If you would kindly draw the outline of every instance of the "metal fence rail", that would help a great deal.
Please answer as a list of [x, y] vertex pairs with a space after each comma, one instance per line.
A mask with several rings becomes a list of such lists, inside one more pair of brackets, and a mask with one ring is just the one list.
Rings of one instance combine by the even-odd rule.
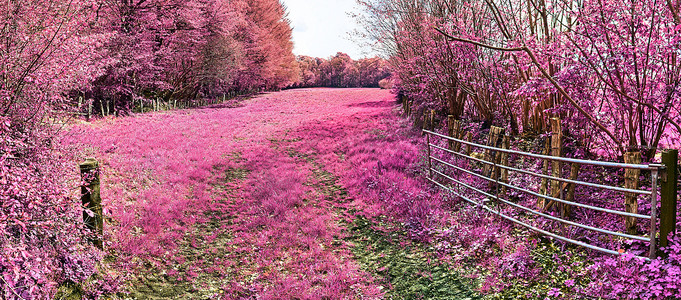
[[[428, 180], [451, 192], [456, 196], [478, 206], [509, 221], [518, 224], [545, 235], [570, 243], [605, 253], [617, 255], [621, 252], [568, 238], [559, 234], [547, 231], [505, 214], [501, 210], [490, 207], [485, 203], [494, 200], [498, 205], [502, 203], [534, 215], [587, 230], [618, 237], [650, 242], [649, 255], [644, 259], [652, 259], [656, 257], [657, 211], [657, 201], [658, 179], [660, 171], [664, 169], [664, 165], [658, 164], [631, 164], [586, 160], [544, 155], [488, 146], [450, 137], [428, 130], [423, 130], [427, 137], [429, 173]], [[497, 168], [520, 173], [530, 176], [601, 189], [647, 196], [651, 202], [651, 210], [649, 215], [616, 210], [570, 201], [541, 194], [531, 190], [495, 179], [458, 166], [432, 154], [432, 148], [473, 161]], [[495, 162], [477, 158], [430, 143], [431, 136], [473, 147], [491, 151], [524, 156], [545, 160], [622, 169], [637, 169], [651, 172], [651, 191], [613, 186], [557, 177], [503, 165]], [[564, 219], [513, 202], [508, 199], [501, 198], [498, 193], [500, 185], [509, 188], [534, 196], [551, 201], [601, 212], [642, 219], [650, 220], [650, 229], [647, 236], [635, 235], [614, 231]], [[433, 168], [433, 162], [450, 169], [465, 173], [495, 184], [496, 188], [496, 195], [465, 183]], [[434, 174], [448, 181], [466, 189], [487, 197], [487, 201], [477, 202], [436, 180]]]

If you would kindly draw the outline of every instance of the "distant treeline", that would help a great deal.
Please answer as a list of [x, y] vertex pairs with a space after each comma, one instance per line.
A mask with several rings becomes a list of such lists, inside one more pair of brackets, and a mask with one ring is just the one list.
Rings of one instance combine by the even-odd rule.
[[300, 74], [297, 82], [292, 85], [294, 87], [379, 87], [379, 83], [390, 76], [389, 66], [387, 61], [377, 57], [354, 60], [347, 54], [340, 52], [328, 59], [305, 56], [298, 56], [297, 59]]

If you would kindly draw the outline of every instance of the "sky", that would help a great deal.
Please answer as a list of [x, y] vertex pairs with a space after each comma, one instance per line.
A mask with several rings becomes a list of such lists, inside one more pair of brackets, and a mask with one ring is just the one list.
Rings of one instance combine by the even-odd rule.
[[293, 29], [294, 54], [307, 56], [327, 58], [339, 52], [347, 53], [352, 59], [358, 59], [366, 56], [356, 44], [349, 40], [349, 35], [357, 26], [354, 20], [348, 13], [358, 10], [355, 0], [282, 0], [283, 4], [287, 6]]

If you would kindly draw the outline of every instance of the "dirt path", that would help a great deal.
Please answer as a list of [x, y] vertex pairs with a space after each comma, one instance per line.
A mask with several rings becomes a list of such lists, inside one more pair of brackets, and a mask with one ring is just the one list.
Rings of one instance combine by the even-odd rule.
[[[375, 247], [376, 237], [385, 234], [373, 229], [363, 216], [380, 214], [370, 199], [349, 194], [347, 187], [367, 181], [355, 175], [367, 173], [356, 169], [362, 161], [402, 155], [389, 148], [397, 145], [415, 153], [414, 140], [390, 130], [400, 118], [392, 111], [396, 106], [390, 92], [374, 89], [301, 89], [263, 95], [237, 105], [142, 115], [87, 124], [73, 128], [70, 142], [91, 145], [85, 155], [98, 157], [104, 166], [103, 204], [108, 216], [105, 235], [108, 253], [99, 276], [90, 289], [103, 290], [102, 285], [120, 283], [122, 288], [113, 298], [146, 299], [290, 299], [362, 299], [383, 298], [396, 283], [408, 285], [413, 295], [422, 297], [438, 287], [458, 299], [470, 294], [458, 278], [438, 277], [438, 285], [418, 283], [423, 289], [413, 288], [409, 280], [419, 280], [428, 276], [405, 277], [395, 273], [383, 274], [384, 269], [398, 263], [413, 266], [408, 272], [425, 272], [435, 267], [446, 271], [416, 247], [408, 251], [393, 251], [405, 243], [380, 242], [387, 251], [379, 257], [377, 251], [368, 251], [366, 247]], [[378, 145], [370, 150], [361, 148], [374, 142]]]

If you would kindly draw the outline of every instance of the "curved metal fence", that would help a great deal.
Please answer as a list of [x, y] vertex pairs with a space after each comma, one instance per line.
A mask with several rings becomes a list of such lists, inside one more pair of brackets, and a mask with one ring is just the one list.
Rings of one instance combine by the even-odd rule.
[[[649, 242], [649, 255], [644, 259], [652, 259], [656, 257], [657, 243], [656, 238], [657, 232], [658, 181], [661, 173], [666, 167], [661, 164], [630, 164], [577, 159], [537, 154], [484, 145], [451, 137], [428, 130], [423, 130], [427, 137], [429, 174], [428, 180], [458, 197], [480, 207], [509, 221], [526, 227], [547, 236], [583, 247], [609, 254], [620, 255], [622, 252], [566, 237], [559, 233], [547, 231], [503, 212], [499, 208], [499, 204], [504, 204], [527, 213], [571, 226], [575, 226], [586, 230], [623, 238]], [[642, 214], [616, 210], [572, 201], [564, 200], [562, 189], [559, 197], [552, 195], [544, 195], [530, 189], [499, 180], [498, 174], [493, 178], [474, 170], [467, 169], [448, 161], [443, 157], [434, 156], [433, 150], [437, 150], [443, 153], [448, 153], [460, 158], [480, 163], [491, 167], [528, 175], [532, 177], [600, 189], [634, 194], [649, 197], [651, 205], [650, 214]], [[559, 177], [539, 173], [501, 164], [494, 159], [487, 160], [457, 151], [431, 143], [431, 137], [497, 153], [511, 154], [544, 160], [583, 165], [587, 165], [621, 169], [632, 169], [650, 172], [651, 178], [650, 190], [635, 189]], [[500, 196], [500, 188], [506, 188], [557, 203], [624, 217], [649, 220], [650, 227], [647, 235], [636, 235], [593, 226], [546, 213], [535, 208], [522, 205]], [[487, 182], [495, 188], [488, 191], [466, 183], [440, 170], [454, 170], [462, 174], [473, 176]], [[481, 201], [473, 200], [470, 193], [462, 193], [467, 190], [487, 198]], [[497, 203], [497, 209], [487, 204], [493, 201]], [[454, 184], [458, 186], [456, 190], [447, 184]], [[433, 164], [441, 166], [439, 171]]]

